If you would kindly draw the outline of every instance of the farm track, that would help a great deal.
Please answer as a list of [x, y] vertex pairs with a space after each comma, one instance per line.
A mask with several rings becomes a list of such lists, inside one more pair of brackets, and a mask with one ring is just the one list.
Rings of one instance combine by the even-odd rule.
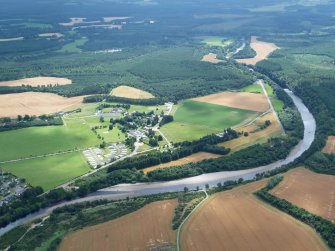
[[183, 191], [184, 187], [188, 187], [190, 189], [195, 189], [198, 185], [201, 190], [207, 184], [214, 187], [219, 182], [223, 182], [229, 180], [237, 180], [241, 178], [245, 180], [253, 179], [257, 174], [271, 170], [272, 170], [292, 162], [303, 154], [311, 145], [315, 137], [316, 123], [314, 118], [306, 106], [302, 103], [301, 99], [296, 96], [289, 90], [284, 90], [289, 94], [300, 113], [304, 124], [304, 137], [292, 151], [287, 158], [265, 166], [236, 171], [225, 171], [214, 173], [209, 173], [193, 177], [166, 182], [141, 183], [133, 184], [121, 184], [100, 190], [85, 197], [62, 203], [46, 208], [18, 220], [10, 224], [6, 227], [0, 229], [0, 235], [12, 229], [17, 226], [47, 215], [51, 213], [55, 209], [62, 206], [87, 201], [92, 201], [102, 199], [111, 199], [109, 200], [123, 199], [127, 197], [132, 197], [162, 193], [167, 192], [172, 192]]

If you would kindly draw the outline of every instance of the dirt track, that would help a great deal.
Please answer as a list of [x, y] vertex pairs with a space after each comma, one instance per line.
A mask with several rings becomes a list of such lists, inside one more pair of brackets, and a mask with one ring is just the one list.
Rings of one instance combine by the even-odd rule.
[[267, 100], [265, 96], [261, 94], [242, 92], [222, 92], [219, 93], [193, 99], [193, 100], [203, 102], [231, 107], [236, 108], [255, 111], [260, 112], [264, 112], [269, 109], [269, 105]]
[[254, 65], [260, 61], [261, 61], [267, 58], [271, 53], [280, 48], [273, 43], [264, 42], [260, 41], [257, 40], [257, 37], [253, 36], [252, 35], [250, 47], [255, 51], [256, 51], [256, 56], [253, 58], [242, 59], [238, 59], [236, 60], [237, 62], [247, 64]]
[[258, 182], [249, 184], [230, 191], [217, 194], [210, 198], [193, 214], [183, 228], [181, 237], [182, 251], [218, 251], [261, 250], [306, 251], [327, 250], [320, 238], [311, 228], [303, 224], [283, 213], [262, 202], [251, 194], [265, 185], [267, 181], [263, 180]]
[[55, 94], [48, 93], [30, 92], [24, 92], [26, 93], [8, 94], [0, 95], [0, 117], [15, 117], [18, 115], [26, 115], [24, 114], [32, 115], [36, 115], [49, 114], [61, 111], [72, 106], [80, 104], [83, 100], [83, 96], [76, 97], [70, 98], [66, 98], [59, 96]]
[[318, 174], [304, 168], [298, 168], [290, 171], [284, 175], [284, 180], [270, 192], [278, 197], [283, 198], [298, 206], [333, 222], [335, 222], [335, 176]]
[[169, 200], [167, 201], [161, 201], [152, 203], [135, 212], [105, 223], [83, 229], [68, 236], [64, 239], [60, 247], [60, 251], [86, 251], [98, 250], [101, 251], [108, 250], [123, 251], [133, 250], [140, 251], [145, 251], [150, 250], [150, 248], [168, 245], [175, 245], [176, 239], [175, 231], [172, 230], [171, 223], [175, 208], [177, 204], [177, 200]]
[[[4, 81], [0, 82], [0, 86], [17, 86], [28, 85], [34, 87], [46, 85], [65, 85], [72, 84], [72, 82], [71, 80], [66, 78], [50, 77], [35, 77], [33, 78], [26, 78], [17, 80], [9, 81]], [[44, 33], [47, 34], [61, 34], [59, 33]]]

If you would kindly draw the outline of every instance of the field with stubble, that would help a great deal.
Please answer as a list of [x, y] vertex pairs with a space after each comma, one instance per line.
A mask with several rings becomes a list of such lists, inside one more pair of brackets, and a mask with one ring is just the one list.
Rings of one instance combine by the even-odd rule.
[[128, 98], [133, 99], [147, 99], [155, 97], [151, 93], [135, 88], [127, 86], [120, 86], [112, 90], [111, 94], [112, 96]]
[[335, 152], [335, 136], [329, 136], [327, 140], [327, 144], [326, 145], [323, 149], [322, 151], [325, 153], [330, 154], [334, 154]]
[[306, 225], [262, 202], [255, 197], [252, 193], [258, 190], [266, 185], [267, 180], [263, 180], [236, 188], [230, 191], [218, 193], [210, 198], [191, 216], [182, 229], [181, 238], [182, 251], [210, 251], [266, 250], [305, 251], [328, 250], [316, 232]]
[[83, 229], [72, 234], [64, 238], [59, 250], [62, 251], [74, 251], [97, 250], [101, 251], [108, 250], [126, 251], [131, 250], [141, 251], [154, 250], [162, 250], [163, 247], [171, 247], [175, 246], [176, 240], [176, 235], [171, 226], [174, 210], [177, 205], [177, 200], [167, 200], [152, 203], [135, 212], [105, 223]]
[[335, 223], [335, 176], [320, 174], [316, 173], [304, 168], [297, 168], [290, 171], [284, 175], [284, 180], [270, 192], [276, 196], [284, 199], [296, 205], [305, 209], [310, 212], [320, 216]]
[[[7, 81], [2, 81], [0, 82], [0, 86], [19, 86], [26, 85], [34, 87], [40, 86], [44, 86], [53, 85], [51, 86], [58, 85], [65, 85], [72, 84], [72, 80], [66, 78], [50, 77], [35, 77], [31, 78], [26, 78], [17, 80]], [[54, 35], [58, 37], [60, 36], [60, 33], [43, 33], [45, 34], [40, 34], [40, 36], [52, 36]]]

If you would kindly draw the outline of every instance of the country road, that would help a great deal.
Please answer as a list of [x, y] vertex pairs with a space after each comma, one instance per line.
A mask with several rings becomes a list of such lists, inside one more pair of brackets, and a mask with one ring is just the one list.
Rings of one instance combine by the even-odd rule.
[[268, 165], [244, 170], [234, 171], [224, 171], [220, 172], [203, 174], [198, 176], [177, 180], [166, 182], [140, 183], [134, 184], [122, 184], [103, 189], [91, 194], [86, 197], [73, 200], [68, 202], [64, 202], [48, 208], [42, 209], [35, 213], [20, 219], [10, 224], [6, 227], [0, 229], [0, 235], [8, 231], [17, 226], [38, 218], [48, 215], [56, 208], [66, 205], [85, 201], [89, 201], [101, 199], [123, 199], [127, 197], [155, 194], [166, 192], [172, 192], [183, 191], [185, 186], [191, 189], [196, 189], [197, 185], [202, 190], [208, 183], [210, 186], [214, 186], [219, 182], [223, 182], [229, 180], [237, 180], [241, 178], [248, 180], [255, 178], [256, 174], [271, 170], [292, 162], [299, 157], [310, 147], [315, 137], [316, 123], [314, 118], [302, 101], [289, 90], [284, 90], [289, 94], [300, 113], [304, 124], [304, 137], [291, 152], [287, 158]]

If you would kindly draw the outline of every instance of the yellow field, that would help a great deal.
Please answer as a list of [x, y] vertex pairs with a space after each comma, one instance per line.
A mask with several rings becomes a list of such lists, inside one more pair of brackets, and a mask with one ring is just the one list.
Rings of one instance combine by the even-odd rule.
[[269, 109], [269, 105], [267, 100], [265, 96], [261, 94], [244, 92], [222, 92], [206, 96], [195, 98], [192, 100], [214, 104], [221, 105], [229, 107], [255, 111], [260, 112], [264, 112]]
[[226, 62], [223, 60], [217, 59], [217, 54], [211, 53], [208, 54], [203, 56], [202, 60], [201, 61], [212, 63], [216, 64], [222, 62]]
[[153, 98], [154, 96], [148, 92], [135, 88], [127, 86], [120, 86], [112, 90], [111, 94], [112, 96], [128, 98], [133, 99], [146, 99]]
[[49, 114], [61, 111], [72, 106], [80, 104], [83, 100], [83, 96], [68, 98], [62, 97], [55, 94], [48, 93], [30, 92], [23, 93], [7, 94], [0, 95], [0, 111], [1, 117], [15, 117], [18, 115], [26, 115], [24, 114], [33, 115], [37, 115]]
[[[33, 78], [26, 78], [17, 80], [9, 81], [4, 81], [0, 82], [0, 86], [17, 86], [28, 85], [33, 87], [42, 86], [53, 85], [51, 86], [58, 85], [65, 85], [72, 84], [72, 80], [66, 78], [50, 77], [35, 77]], [[52, 34], [57, 34], [55, 33], [49, 33]]]
[[308, 226], [264, 203], [257, 199], [252, 193], [265, 186], [267, 180], [263, 180], [242, 186], [227, 192], [218, 193], [210, 198], [193, 214], [191, 216], [184, 226], [181, 233], [181, 243], [183, 251], [222, 251], [269, 250], [302, 251], [308, 251], [327, 250], [327, 248], [315, 231]]
[[253, 58], [242, 59], [238, 59], [236, 60], [237, 62], [247, 64], [254, 65], [260, 61], [261, 61], [267, 58], [271, 53], [280, 48], [273, 43], [264, 42], [260, 41], [257, 40], [257, 37], [253, 36], [252, 35], [250, 47], [256, 52], [256, 56]]
[[222, 157], [221, 155], [204, 152], [200, 152], [191, 155], [187, 157], [182, 158], [177, 160], [162, 164], [153, 166], [148, 168], [143, 169], [144, 173], [147, 173], [154, 170], [159, 169], [165, 168], [173, 166], [177, 166], [186, 164], [191, 163], [196, 163], [206, 159], [210, 159]]
[[319, 174], [316, 173], [304, 168], [297, 168], [290, 171], [284, 175], [284, 180], [270, 192], [276, 196], [287, 200], [296, 205], [305, 209], [310, 212], [318, 215], [335, 223], [335, 176]]
[[97, 250], [101, 251], [108, 250], [123, 251], [134, 250], [138, 251], [157, 250], [161, 250], [159, 247], [174, 246], [176, 242], [176, 235], [171, 226], [174, 210], [177, 205], [177, 200], [169, 200], [165, 201], [160, 201], [152, 203], [135, 212], [105, 223], [83, 229], [64, 238], [59, 250], [62, 251], [88, 251]]

